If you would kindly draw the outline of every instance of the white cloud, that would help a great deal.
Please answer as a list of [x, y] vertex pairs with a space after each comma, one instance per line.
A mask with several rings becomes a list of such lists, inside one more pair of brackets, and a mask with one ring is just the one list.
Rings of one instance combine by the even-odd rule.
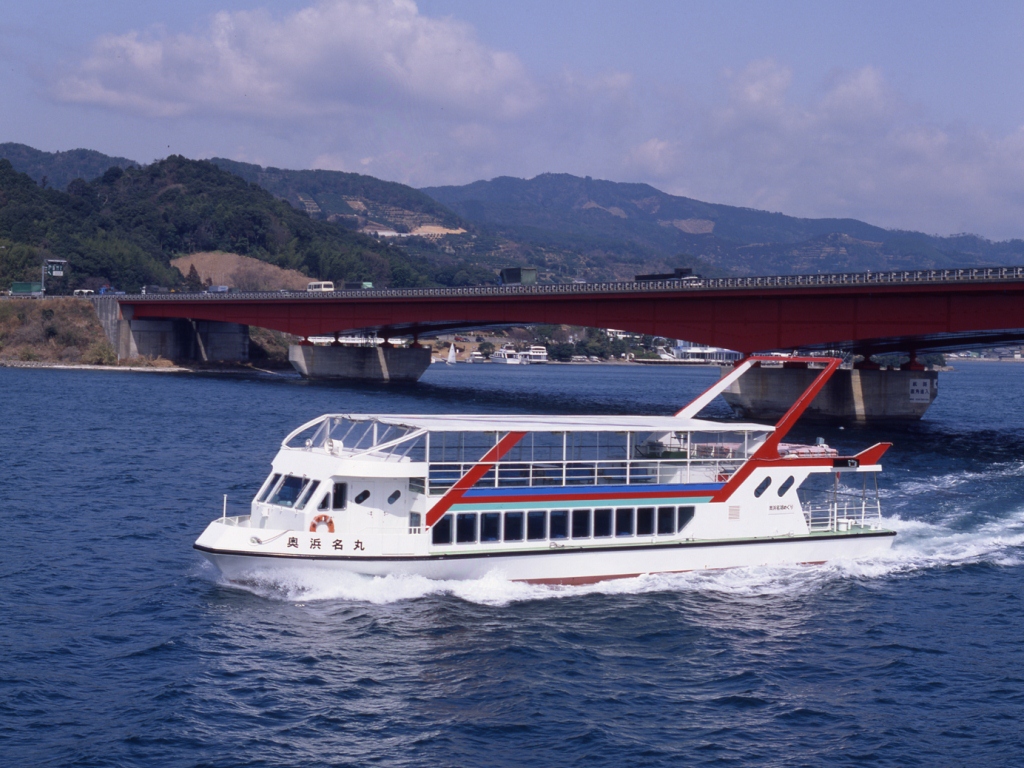
[[470, 27], [457, 21], [423, 17], [411, 0], [327, 0], [278, 20], [264, 11], [217, 13], [203, 33], [170, 35], [157, 28], [145, 34], [136, 32], [101, 38], [76, 72], [60, 80], [56, 93], [63, 100], [127, 109], [158, 117], [205, 113], [271, 120], [330, 116], [383, 108], [398, 111], [449, 110], [460, 116], [516, 117], [536, 107], [539, 93], [515, 55], [489, 49], [477, 42]]
[[171, 34], [159, 29], [105, 37], [95, 43], [90, 55], [56, 85], [64, 102], [102, 106], [165, 124], [170, 117], [231, 157], [271, 157], [273, 165], [354, 170], [419, 186], [460, 183], [506, 174], [527, 177], [550, 171], [646, 183], [702, 200], [770, 209], [801, 216], [857, 217], [880, 225], [945, 233], [968, 230], [992, 237], [1024, 236], [1024, 129], [1001, 136], [940, 122], [895, 90], [878, 67], [832, 72], [815, 93], [783, 61], [765, 58], [725, 73], [715, 94], [697, 99], [682, 84], [641, 80], [622, 70], [583, 74], [568, 67], [545, 78], [532, 74], [514, 54], [485, 47], [468, 25], [453, 19], [425, 17], [411, 0], [326, 0], [284, 17], [261, 11], [218, 13], [196, 34]]
[[[940, 233], [968, 231], [999, 238], [1024, 236], [1019, 210], [1024, 193], [1024, 129], [1003, 138], [966, 127], [943, 126], [928, 118], [890, 88], [881, 72], [871, 66], [833, 76], [817, 97], [802, 105], [789, 96], [793, 74], [787, 67], [771, 60], [754, 62], [741, 71], [728, 74], [724, 100], [686, 130], [662, 135], [678, 149], [668, 167], [658, 166], [657, 175], [673, 191], [708, 200], [780, 211], [793, 215], [816, 217], [856, 217], [884, 226]], [[636, 149], [624, 152], [624, 167], [636, 168]]]

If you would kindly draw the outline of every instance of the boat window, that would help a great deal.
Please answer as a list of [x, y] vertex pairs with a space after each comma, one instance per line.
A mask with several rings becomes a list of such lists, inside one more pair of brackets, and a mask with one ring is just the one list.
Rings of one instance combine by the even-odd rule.
[[501, 541], [500, 531], [501, 513], [493, 512], [495, 513], [485, 513], [481, 514], [480, 537], [480, 541], [485, 542]]
[[456, 543], [475, 543], [477, 540], [477, 513], [461, 513], [456, 516]]
[[568, 510], [552, 510], [550, 513], [550, 539], [564, 539], [568, 538], [569, 513]]
[[622, 508], [616, 509], [615, 522], [615, 535], [618, 537], [632, 536], [634, 531], [634, 510], [631, 508]]
[[527, 514], [527, 540], [541, 540], [547, 538], [547, 513], [544, 511], [529, 511]]
[[395, 490], [389, 495], [387, 500], [389, 504], [394, 504], [401, 496], [401, 490]]
[[445, 544], [451, 544], [452, 540], [452, 524], [451, 515], [444, 515], [440, 520], [436, 522], [432, 528], [432, 543], [436, 545]]
[[425, 478], [419, 477], [413, 477], [409, 479], [409, 489], [410, 493], [414, 493], [425, 494]]
[[678, 507], [678, 520], [677, 531], [682, 531], [692, 520], [694, 518], [695, 510], [694, 506]]
[[321, 499], [317, 508], [319, 510], [325, 510], [329, 509], [330, 502], [331, 498], [331, 493], [327, 491]]
[[794, 476], [789, 476], [782, 484], [779, 488], [778, 492], [778, 496], [781, 497], [785, 495], [790, 489], [793, 485], [795, 481]]
[[591, 529], [591, 510], [573, 510], [572, 515], [572, 538], [589, 538]]
[[271, 475], [270, 479], [264, 487], [263, 491], [257, 499], [257, 501], [264, 502], [274, 489], [281, 477], [282, 474], [276, 473]]
[[657, 533], [660, 535], [669, 535], [675, 533], [675, 507], [659, 507], [657, 511]]
[[354, 503], [361, 504], [367, 500], [370, 496], [370, 491], [365, 489], [354, 497]]
[[333, 490], [333, 498], [332, 509], [337, 510], [342, 510], [346, 508], [347, 504], [347, 483], [335, 483]]
[[524, 532], [523, 527], [523, 512], [507, 512], [504, 517], [504, 541], [522, 541]]
[[497, 444], [498, 436], [497, 432], [430, 432], [429, 437], [429, 455], [428, 460], [433, 463], [438, 462], [476, 462]]
[[563, 458], [563, 432], [529, 432], [514, 446], [508, 451], [502, 460], [508, 462], [539, 462], [556, 461], [561, 462]]
[[636, 519], [636, 532], [637, 536], [650, 535], [654, 534], [654, 508], [638, 508]]
[[295, 503], [308, 482], [308, 480], [297, 476], [285, 476], [284, 480], [280, 484], [278, 488], [270, 497], [269, 503], [285, 507], [292, 507]]
[[409, 532], [419, 533], [419, 530], [421, 526], [421, 514], [416, 512], [411, 512], [409, 515], [409, 529], [416, 529]]
[[612, 509], [595, 509], [593, 521], [594, 533], [594, 537], [610, 537], [612, 534]]
[[304, 508], [311, 497], [313, 496], [320, 484], [320, 481], [314, 481], [307, 486], [307, 487], [296, 504], [295, 509], [300, 510]]
[[762, 481], [756, 488], [754, 491], [754, 497], [759, 498], [766, 491], [771, 484], [771, 477], [765, 477]]

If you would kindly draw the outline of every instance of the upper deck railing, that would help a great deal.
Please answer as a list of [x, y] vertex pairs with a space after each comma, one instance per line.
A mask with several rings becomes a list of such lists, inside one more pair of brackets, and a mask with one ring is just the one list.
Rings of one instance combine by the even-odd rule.
[[391, 289], [364, 289], [327, 292], [313, 291], [289, 291], [222, 293], [177, 293], [116, 295], [118, 301], [135, 303], [153, 301], [194, 301], [199, 300], [222, 301], [262, 299], [305, 300], [371, 298], [420, 298], [534, 296], [570, 296], [576, 294], [612, 293], [617, 294], [664, 292], [710, 292], [728, 290], [760, 290], [774, 288], [806, 288], [846, 286], [950, 284], [1024, 281], [1024, 266], [955, 269], [907, 270], [876, 272], [707, 278], [701, 277], [686, 277], [678, 279], [537, 285], [470, 286], [457, 288]]

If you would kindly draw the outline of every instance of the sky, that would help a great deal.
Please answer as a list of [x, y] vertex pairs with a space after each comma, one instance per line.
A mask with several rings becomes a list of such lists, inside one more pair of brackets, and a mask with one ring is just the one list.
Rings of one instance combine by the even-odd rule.
[[0, 137], [52, 152], [82, 147], [147, 163], [174, 153], [194, 158], [221, 157], [279, 167], [355, 171], [420, 187], [551, 172], [650, 184], [671, 194], [807, 217], [851, 217], [886, 227], [944, 234], [968, 232], [999, 240], [1024, 236], [1024, 2], [766, 2], [662, 0], [507, 0], [501, 3], [460, 0], [178, 0], [174, 4], [117, 0], [8, 0], [0, 20]]

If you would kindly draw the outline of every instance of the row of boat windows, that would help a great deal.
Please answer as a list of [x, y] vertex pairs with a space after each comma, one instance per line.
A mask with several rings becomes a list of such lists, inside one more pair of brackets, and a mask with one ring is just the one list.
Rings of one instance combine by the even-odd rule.
[[669, 507], [607, 508], [575, 510], [549, 510], [447, 514], [432, 527], [432, 542], [436, 545], [487, 542], [507, 542], [602, 538], [662, 535], [672, 535], [682, 530], [694, 517], [694, 506]]
[[[313, 498], [321, 484], [320, 481], [296, 476], [274, 474], [257, 501], [298, 510], [304, 509], [309, 501]], [[318, 505], [317, 510], [343, 510], [347, 507], [348, 491], [348, 484], [343, 482], [332, 483], [329, 491], [324, 494]], [[356, 504], [362, 504], [370, 498], [371, 492], [365, 489], [356, 494], [353, 500]], [[388, 504], [394, 504], [401, 496], [401, 491], [395, 489], [388, 497]]]

